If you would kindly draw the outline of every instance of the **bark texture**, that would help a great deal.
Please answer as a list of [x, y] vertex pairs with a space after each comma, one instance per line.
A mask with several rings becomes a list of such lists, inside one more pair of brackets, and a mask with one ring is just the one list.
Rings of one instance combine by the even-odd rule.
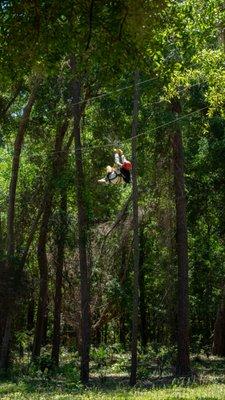
[[145, 285], [145, 281], [144, 260], [144, 238], [143, 229], [140, 234], [140, 246], [139, 267], [139, 277], [140, 299], [140, 328], [141, 342], [143, 349], [145, 349], [147, 345], [148, 341], [148, 333], [147, 314], [146, 293]]
[[[177, 123], [174, 128], [174, 132], [172, 136], [173, 157], [174, 177], [175, 198], [176, 208], [176, 242], [178, 266], [178, 337], [177, 335], [178, 343], [178, 354], [176, 370], [178, 376], [189, 376], [191, 371], [190, 367], [189, 344], [189, 297], [188, 292], [189, 288], [188, 279], [188, 242], [187, 231], [186, 208], [185, 182], [184, 175], [184, 159], [182, 137], [181, 131]], [[172, 113], [176, 116], [181, 110], [180, 104], [176, 99], [172, 104]]]
[[134, 77], [135, 85], [133, 108], [133, 116], [132, 131], [131, 135], [132, 139], [132, 161], [133, 167], [132, 172], [133, 186], [132, 191], [133, 213], [133, 237], [134, 241], [133, 246], [133, 267], [134, 271], [133, 292], [133, 299], [132, 322], [132, 332], [131, 355], [131, 366], [130, 385], [133, 386], [136, 384], [137, 366], [137, 351], [138, 329], [139, 300], [139, 229], [138, 206], [138, 197], [137, 174], [137, 168], [136, 145], [137, 128], [138, 116], [138, 102], [139, 98], [138, 93], [138, 89], [139, 73], [137, 70]]
[[44, 322], [47, 315], [48, 286], [48, 264], [46, 248], [47, 242], [49, 220], [51, 215], [53, 194], [49, 193], [46, 197], [39, 235], [38, 242], [37, 256], [38, 260], [39, 272], [39, 295], [38, 306], [34, 338], [32, 357], [34, 362], [40, 355], [41, 348], [43, 340], [44, 326]]
[[[14, 148], [12, 164], [11, 176], [9, 190], [8, 208], [7, 215], [7, 241], [6, 245], [7, 249], [7, 259], [6, 263], [5, 268], [9, 270], [9, 269], [13, 268], [13, 261], [15, 250], [15, 209], [16, 193], [18, 178], [20, 162], [20, 157], [25, 134], [26, 130], [29, 120], [31, 111], [35, 101], [36, 86], [29, 96], [28, 101], [26, 105], [23, 110], [22, 117], [20, 122], [19, 127], [14, 144]], [[11, 330], [13, 319], [13, 307], [8, 310], [8, 315], [6, 316], [5, 323], [4, 331], [1, 348], [0, 359], [0, 369], [6, 369], [8, 365], [8, 361], [10, 349]]]
[[212, 350], [214, 355], [221, 356], [219, 357], [224, 357], [225, 355], [225, 285], [222, 290], [222, 294], [220, 304], [218, 310], [214, 328], [213, 345]]
[[8, 212], [7, 219], [7, 252], [8, 258], [13, 257], [14, 253], [15, 246], [14, 229], [15, 207], [16, 192], [18, 177], [20, 161], [20, 156], [24, 139], [24, 137], [29, 119], [32, 108], [35, 101], [35, 91], [31, 93], [26, 106], [24, 108], [22, 117], [17, 134], [14, 145], [14, 150], [13, 155], [11, 177], [10, 181], [9, 194]]
[[90, 278], [87, 254], [87, 237], [88, 223], [86, 206], [85, 185], [84, 172], [82, 156], [81, 141], [80, 122], [82, 114], [80, 104], [80, 95], [81, 89], [79, 80], [76, 77], [76, 61], [71, 57], [70, 64], [71, 70], [73, 77], [71, 84], [72, 109], [73, 119], [73, 128], [75, 143], [76, 182], [76, 190], [78, 217], [79, 253], [80, 271], [81, 293], [81, 335], [82, 339], [81, 352], [81, 382], [88, 385], [89, 379], [89, 361], [90, 339]]
[[48, 263], [46, 247], [47, 245], [49, 221], [51, 216], [55, 187], [54, 187], [56, 179], [61, 169], [63, 160], [62, 146], [64, 137], [67, 130], [68, 124], [67, 119], [60, 127], [57, 132], [55, 142], [55, 148], [50, 179], [46, 186], [43, 204], [43, 211], [38, 241], [38, 245], [37, 254], [40, 278], [39, 285], [39, 298], [35, 331], [32, 356], [34, 362], [40, 355], [41, 347], [43, 342], [44, 326], [45, 320], [47, 317], [48, 289]]
[[55, 293], [54, 304], [54, 315], [53, 330], [52, 349], [52, 353], [51, 357], [54, 365], [57, 366], [59, 365], [60, 338], [61, 311], [62, 301], [62, 288], [63, 272], [64, 258], [67, 224], [67, 196], [66, 189], [62, 189], [61, 194], [60, 217], [60, 221], [59, 232], [57, 233], [56, 244], [57, 251], [55, 267], [56, 267]]

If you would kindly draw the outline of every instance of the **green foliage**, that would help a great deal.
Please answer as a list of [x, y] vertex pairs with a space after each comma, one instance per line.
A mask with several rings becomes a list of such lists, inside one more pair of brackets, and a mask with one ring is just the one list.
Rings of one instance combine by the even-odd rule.
[[[45, 197], [46, 190], [54, 190], [52, 213], [48, 229], [46, 248], [49, 284], [47, 344], [51, 344], [55, 282], [56, 239], [60, 226], [60, 192], [65, 189], [68, 199], [65, 256], [63, 276], [62, 341], [70, 348], [80, 348], [80, 290], [78, 222], [76, 201], [75, 162], [73, 143], [68, 146], [68, 156], [57, 176], [53, 179], [54, 140], [56, 132], [64, 121], [68, 119], [68, 128], [63, 144], [64, 150], [72, 136], [71, 98], [70, 87], [73, 77], [68, 63], [72, 53], [76, 61], [76, 79], [80, 79], [82, 116], [81, 125], [82, 149], [86, 192], [85, 205], [88, 217], [88, 257], [91, 267], [91, 310], [93, 325], [97, 324], [98, 329], [93, 329], [93, 341], [100, 345], [91, 349], [92, 369], [103, 378], [108, 373], [128, 373], [130, 362], [129, 355], [120, 350], [130, 346], [133, 265], [132, 260], [132, 211], [130, 205], [123, 219], [109, 232], [131, 193], [131, 187], [97, 186], [97, 179], [105, 175], [105, 166], [113, 164], [113, 147], [122, 147], [126, 156], [130, 159], [131, 149], [130, 141], [133, 91], [133, 72], [138, 67], [140, 71], [140, 110], [138, 130], [138, 171], [140, 218], [141, 293], [139, 338], [141, 342], [146, 332], [148, 344], [144, 352], [140, 354], [140, 378], [160, 377], [164, 372], [171, 373], [170, 366], [174, 361], [177, 319], [177, 263], [175, 238], [176, 234], [171, 135], [174, 125], [169, 109], [171, 98], [178, 97], [183, 107], [178, 122], [183, 134], [186, 176], [187, 208], [189, 247], [191, 349], [200, 353], [211, 349], [214, 325], [220, 298], [225, 269], [225, 211], [224, 168], [225, 134], [224, 108], [225, 98], [224, 38], [225, 13], [222, 0], [150, 1], [139, 0], [95, 2], [91, 21], [91, 1], [2, 1], [0, 9], [0, 79], [0, 253], [2, 266], [0, 274], [0, 320], [13, 304], [17, 317], [13, 329], [13, 359], [20, 347], [27, 351], [33, 336], [28, 334], [26, 325], [27, 303], [33, 290], [35, 318], [38, 300], [39, 273], [37, 259], [38, 223], [32, 240], [28, 261], [23, 272], [19, 267], [36, 217]], [[15, 207], [15, 255], [12, 271], [4, 268], [7, 238], [8, 197], [15, 138], [21, 124], [24, 105], [37, 77], [40, 81], [34, 105], [27, 128], [21, 155]], [[35, 380], [68, 379], [75, 392], [80, 388], [77, 363], [78, 357], [52, 373], [50, 351], [42, 354], [36, 365], [29, 366], [29, 374]], [[153, 390], [149, 396], [165, 399], [186, 396], [183, 389], [175, 385], [167, 390]], [[218, 391], [216, 385], [188, 388], [190, 398], [210, 398], [212, 390]], [[2, 393], [7, 398], [9, 390], [16, 391], [12, 396], [36, 396], [27, 382], [21, 384], [18, 394], [13, 386], [7, 384]], [[54, 399], [56, 389], [50, 382], [45, 391], [52, 390]], [[123, 391], [115, 394], [115, 398], [126, 398]], [[144, 396], [149, 395], [129, 392], [126, 396]], [[59, 388], [64, 398], [64, 382]], [[103, 398], [108, 394], [96, 393]], [[4, 334], [0, 326], [0, 338]]]
[[102, 345], [100, 347], [92, 349], [90, 353], [90, 356], [95, 364], [96, 364], [98, 368], [101, 368], [105, 366], [107, 361], [108, 355], [107, 347]]
[[[123, 375], [117, 375], [117, 380], [115, 375], [111, 378], [107, 378], [105, 382], [100, 387], [98, 382], [95, 377], [93, 388], [83, 388], [76, 380], [76, 375], [59, 374], [52, 376], [47, 376], [44, 374], [29, 375], [21, 374], [21, 364], [18, 370], [17, 380], [12, 382], [5, 380], [1, 380], [0, 391], [0, 395], [2, 399], [28, 399], [37, 400], [44, 396], [48, 400], [62, 399], [69, 400], [75, 397], [79, 399], [131, 399], [162, 400], [166, 399], [171, 400], [179, 398], [184, 398], [189, 400], [210, 399], [223, 400], [225, 388], [223, 375], [223, 360], [215, 358], [207, 359], [202, 357], [194, 359], [194, 365], [199, 377], [197, 380], [193, 380], [185, 381], [181, 379], [174, 379], [169, 381], [165, 379], [158, 382], [153, 379], [149, 388], [144, 385], [134, 389], [129, 389], [128, 382]], [[65, 372], [68, 368], [72, 373], [72, 366], [67, 362], [61, 371]]]

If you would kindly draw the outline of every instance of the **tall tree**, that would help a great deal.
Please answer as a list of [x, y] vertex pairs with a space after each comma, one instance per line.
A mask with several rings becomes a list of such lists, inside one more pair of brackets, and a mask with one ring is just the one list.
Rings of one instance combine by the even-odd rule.
[[68, 124], [67, 120], [60, 125], [57, 131], [55, 139], [55, 145], [51, 172], [46, 185], [43, 201], [43, 212], [40, 227], [37, 252], [39, 269], [40, 273], [39, 296], [37, 315], [32, 355], [32, 359], [35, 361], [40, 354], [44, 329], [44, 323], [47, 311], [48, 285], [48, 263], [46, 246], [47, 246], [49, 222], [51, 216], [53, 199], [55, 192], [55, 182], [61, 169], [62, 157], [62, 150], [63, 140], [67, 130]]
[[17, 135], [15, 140], [12, 164], [12, 168], [10, 184], [9, 191], [9, 200], [7, 222], [7, 253], [8, 263], [14, 257], [15, 243], [14, 223], [15, 215], [15, 210], [16, 190], [17, 186], [19, 169], [20, 165], [20, 156], [24, 139], [24, 137], [32, 108], [35, 100], [35, 93], [36, 87], [34, 87], [30, 94], [27, 104], [24, 108]]
[[213, 354], [218, 356], [223, 357], [225, 356], [225, 286], [223, 286], [222, 291], [220, 304], [218, 308], [216, 319], [214, 327], [213, 343], [213, 347], [212, 348]]
[[[188, 281], [188, 242], [187, 231], [186, 208], [185, 180], [184, 177], [184, 159], [182, 138], [182, 134], [177, 122], [174, 126], [174, 132], [172, 136], [173, 159], [174, 175], [175, 200], [176, 206], [176, 242], [178, 266], [178, 328], [178, 344], [177, 375], [182, 376], [189, 376], [191, 371], [190, 365], [189, 348], [189, 320], [188, 316], [189, 310]], [[176, 117], [181, 111], [181, 107], [180, 103], [177, 99], [173, 99], [171, 105], [172, 114]]]
[[[22, 117], [20, 122], [18, 132], [14, 144], [14, 148], [12, 164], [11, 176], [9, 190], [9, 198], [7, 216], [7, 257], [6, 261], [5, 268], [9, 271], [13, 269], [13, 264], [15, 252], [15, 209], [16, 193], [18, 178], [20, 163], [20, 157], [27, 125], [30, 117], [30, 114], [36, 98], [36, 82], [35, 82], [28, 99], [26, 106], [24, 107]], [[5, 328], [3, 336], [1, 349], [0, 360], [0, 368], [6, 368], [8, 364], [8, 359], [10, 347], [11, 332], [11, 328], [13, 317], [13, 308], [8, 310], [8, 314], [6, 317]]]
[[133, 165], [132, 174], [132, 191], [133, 213], [133, 238], [134, 242], [133, 247], [133, 266], [134, 270], [133, 291], [133, 300], [132, 323], [132, 333], [131, 356], [132, 354], [131, 366], [130, 385], [133, 386], [136, 384], [137, 366], [137, 351], [138, 329], [139, 301], [139, 229], [138, 206], [138, 196], [137, 173], [137, 156], [136, 152], [137, 140], [138, 107], [139, 95], [138, 91], [139, 75], [139, 71], [136, 71], [134, 76], [135, 90], [134, 88], [133, 111], [133, 117], [131, 137], [132, 139], [132, 161]]
[[146, 348], [148, 341], [148, 334], [147, 313], [147, 309], [145, 281], [145, 272], [144, 259], [145, 255], [144, 242], [144, 237], [143, 228], [141, 228], [140, 235], [140, 245], [139, 266], [139, 277], [140, 299], [140, 328], [141, 342], [143, 349], [147, 349]]
[[79, 248], [80, 275], [81, 295], [81, 335], [82, 339], [81, 360], [81, 380], [84, 384], [88, 384], [89, 380], [89, 366], [90, 334], [90, 274], [87, 253], [87, 242], [88, 220], [86, 204], [87, 201], [86, 196], [85, 180], [82, 153], [80, 122], [82, 113], [81, 102], [81, 84], [77, 76], [77, 68], [75, 57], [70, 57], [70, 65], [72, 77], [71, 84], [72, 109], [73, 119], [73, 128], [75, 144], [76, 179], [75, 183], [76, 187], [78, 222]]
[[56, 271], [55, 286], [54, 309], [53, 335], [52, 342], [52, 353], [51, 357], [54, 365], [57, 366], [59, 365], [60, 338], [60, 325], [61, 319], [62, 297], [62, 284], [63, 274], [64, 258], [66, 238], [67, 228], [67, 188], [62, 187], [60, 197], [61, 197], [60, 210], [60, 217], [59, 226], [56, 233], [56, 252], [57, 250], [55, 265]]

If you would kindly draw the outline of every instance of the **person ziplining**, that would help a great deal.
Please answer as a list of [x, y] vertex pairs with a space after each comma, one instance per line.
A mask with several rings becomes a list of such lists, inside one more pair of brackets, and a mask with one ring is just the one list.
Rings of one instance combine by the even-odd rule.
[[118, 184], [123, 183], [127, 184], [131, 183], [131, 172], [132, 166], [131, 162], [127, 160], [123, 153], [124, 152], [120, 149], [114, 149], [114, 165], [113, 167], [109, 166], [106, 167], [106, 176], [103, 178], [98, 180], [98, 183], [111, 184]]

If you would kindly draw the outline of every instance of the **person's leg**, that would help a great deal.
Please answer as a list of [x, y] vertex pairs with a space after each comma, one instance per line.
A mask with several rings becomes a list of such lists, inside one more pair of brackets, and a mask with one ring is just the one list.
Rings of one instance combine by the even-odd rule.
[[110, 174], [112, 173], [113, 168], [111, 166], [107, 166], [106, 169], [106, 176], [103, 178], [98, 180], [98, 183], [109, 183]]
[[131, 181], [131, 175], [129, 170], [125, 171], [127, 172], [127, 180], [129, 184]]
[[121, 173], [124, 178], [124, 180], [126, 183], [130, 183], [130, 171], [127, 170], [123, 168], [121, 168]]
[[104, 178], [100, 179], [96, 182], [101, 183], [105, 183], [103, 184], [107, 183], [106, 179]]

